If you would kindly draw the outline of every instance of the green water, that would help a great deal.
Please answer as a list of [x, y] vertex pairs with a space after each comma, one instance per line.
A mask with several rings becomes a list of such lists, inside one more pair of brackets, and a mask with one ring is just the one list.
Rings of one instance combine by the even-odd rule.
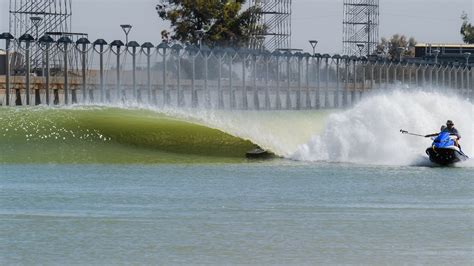
[[246, 151], [251, 149], [255, 146], [249, 141], [234, 137], [221, 131], [187, 121], [146, 110], [90, 107], [67, 109], [39, 108], [0, 109], [0, 150], [0, 162], [7, 163], [139, 163], [143, 164], [166, 163], [236, 162], [244, 161]]

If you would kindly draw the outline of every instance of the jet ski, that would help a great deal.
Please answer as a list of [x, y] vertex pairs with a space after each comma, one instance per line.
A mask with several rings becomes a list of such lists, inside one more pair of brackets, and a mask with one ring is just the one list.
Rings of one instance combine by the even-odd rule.
[[449, 132], [441, 132], [434, 140], [431, 147], [426, 150], [427, 155], [428, 155], [431, 162], [444, 166], [450, 165], [464, 161], [468, 160], [470, 158], [463, 153], [461, 149], [456, 145], [456, 136], [451, 136]]

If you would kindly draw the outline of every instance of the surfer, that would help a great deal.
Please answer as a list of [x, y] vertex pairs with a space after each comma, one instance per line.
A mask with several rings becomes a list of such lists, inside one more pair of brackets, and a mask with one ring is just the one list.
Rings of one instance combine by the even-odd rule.
[[254, 149], [246, 153], [246, 157], [250, 159], [263, 159], [270, 158], [274, 155], [273, 154], [257, 145]]
[[425, 136], [426, 138], [435, 137], [436, 137], [441, 133], [445, 131], [446, 127], [444, 124], [443, 127], [442, 125], [439, 133], [430, 134]]

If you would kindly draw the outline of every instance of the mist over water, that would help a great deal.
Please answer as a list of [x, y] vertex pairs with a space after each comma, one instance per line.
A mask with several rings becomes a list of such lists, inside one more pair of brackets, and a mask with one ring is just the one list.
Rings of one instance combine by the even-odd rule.
[[[403, 129], [424, 135], [439, 132], [440, 127], [449, 119], [453, 120], [462, 136], [461, 144], [466, 154], [472, 155], [474, 150], [473, 142], [474, 134], [474, 107], [472, 103], [460, 98], [443, 94], [430, 92], [397, 90], [373, 95], [364, 99], [352, 109], [330, 115], [325, 124], [323, 134], [314, 134], [306, 144], [300, 146], [290, 157], [295, 160], [310, 161], [322, 161], [388, 165], [422, 165], [428, 163], [428, 158], [424, 153], [425, 149], [431, 145], [431, 140], [417, 137], [400, 134], [399, 130]], [[468, 166], [473, 166], [473, 161], [462, 164]]]

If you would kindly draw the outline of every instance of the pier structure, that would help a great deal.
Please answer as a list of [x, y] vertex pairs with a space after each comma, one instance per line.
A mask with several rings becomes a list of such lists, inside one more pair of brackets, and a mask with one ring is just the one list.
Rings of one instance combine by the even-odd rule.
[[344, 8], [343, 33], [343, 53], [350, 56], [372, 56], [376, 50], [379, 39], [379, 0], [344, 0], [343, 4]]
[[[10, 0], [9, 7], [9, 32], [17, 38], [27, 33], [31, 35], [36, 40], [47, 34], [56, 41], [63, 36], [77, 36], [78, 34], [71, 33], [72, 17], [72, 0]], [[41, 47], [33, 45], [30, 49], [30, 57], [31, 69], [38, 74], [44, 70], [44, 63], [43, 52]], [[64, 58], [60, 56], [60, 52], [58, 48], [53, 46], [49, 52], [49, 58], [50, 64], [58, 67], [62, 67]], [[13, 43], [15, 50], [20, 52], [21, 48], [15, 43]], [[70, 57], [69, 65], [74, 65], [74, 57]], [[19, 71], [26, 71], [23, 69], [15, 68]]]
[[251, 33], [252, 36], [249, 48], [253, 49], [274, 51], [280, 49], [291, 49], [292, 21], [292, 0], [251, 0], [250, 5], [257, 8], [258, 12], [257, 16], [257, 20]]
[[[31, 60], [24, 60], [26, 65], [20, 66], [25, 72], [16, 71], [10, 52], [6, 52], [6, 74], [0, 76], [0, 104], [4, 106], [90, 104], [143, 104], [161, 107], [204, 108], [252, 110], [292, 110], [342, 108], [351, 106], [361, 100], [366, 93], [403, 87], [430, 90], [446, 91], [473, 100], [474, 71], [469, 63], [459, 64], [434, 64], [430, 62], [394, 61], [374, 57], [320, 54], [313, 54], [291, 51], [274, 51], [224, 48], [218, 47], [211, 49], [204, 45], [200, 47], [165, 43], [154, 44], [149, 42], [141, 44], [132, 40], [126, 44], [119, 40], [108, 42], [102, 39], [91, 41], [84, 37], [76, 41], [64, 36], [56, 41], [47, 34], [36, 40], [26, 33], [16, 40], [10, 33], [2, 33], [0, 37], [0, 44], [5, 45], [5, 51], [11, 51], [11, 43], [20, 42], [26, 55], [34, 47], [41, 47], [42, 55], [45, 59], [44, 74], [39, 76], [30, 69]], [[66, 63], [73, 54], [78, 54], [78, 68], [65, 64], [60, 68], [51, 68], [52, 63], [48, 60], [52, 46], [56, 48]]]

